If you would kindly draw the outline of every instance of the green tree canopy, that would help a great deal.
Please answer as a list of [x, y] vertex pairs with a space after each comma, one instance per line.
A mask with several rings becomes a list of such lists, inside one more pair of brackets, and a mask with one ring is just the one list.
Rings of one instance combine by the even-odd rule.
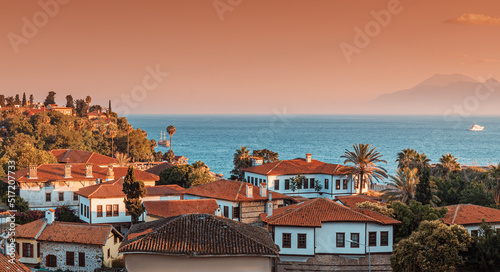
[[471, 242], [471, 238], [467, 231], [464, 227], [456, 225], [448, 226], [441, 221], [437, 220], [433, 221], [424, 221], [419, 225], [418, 229], [407, 238], [403, 239], [394, 246], [393, 253], [391, 257], [391, 265], [394, 272], [432, 272], [453, 271], [464, 263], [464, 259], [462, 255], [467, 249]]
[[263, 162], [264, 164], [271, 163], [279, 161], [279, 154], [270, 150], [266, 149], [261, 149], [259, 150], [253, 150], [252, 155], [253, 156], [259, 157], [263, 159]]
[[131, 215], [132, 224], [138, 223], [139, 217], [144, 213], [144, 209], [141, 198], [143, 198], [146, 194], [147, 190], [145, 187], [144, 182], [136, 180], [134, 172], [134, 167], [130, 166], [124, 180], [123, 187], [123, 191], [125, 195], [124, 202], [127, 209]]
[[398, 241], [409, 236], [413, 231], [417, 229], [420, 223], [427, 220], [430, 221], [439, 219], [444, 217], [448, 211], [446, 208], [436, 209], [429, 205], [423, 205], [419, 202], [412, 200], [409, 205], [403, 203], [398, 201], [391, 202], [387, 207], [390, 208], [394, 211], [394, 219], [401, 221], [401, 225], [396, 227], [395, 236], [395, 240]]
[[52, 91], [50, 91], [47, 96], [44, 102], [45, 107], [46, 106], [50, 104], [55, 104], [55, 97], [56, 93]]
[[433, 193], [431, 189], [430, 178], [430, 169], [429, 167], [425, 167], [422, 171], [419, 172], [419, 178], [418, 176], [419, 181], [416, 186], [415, 193], [415, 199], [425, 205], [426, 204], [430, 204], [432, 199]]

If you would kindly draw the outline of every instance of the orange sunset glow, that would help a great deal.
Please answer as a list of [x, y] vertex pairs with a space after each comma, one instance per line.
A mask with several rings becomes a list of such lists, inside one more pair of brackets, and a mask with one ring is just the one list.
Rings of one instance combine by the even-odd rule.
[[[500, 81], [500, 2], [492, 0], [467, 1], [393, 0], [359, 1], [250, 0], [126, 1], [99, 1], [65, 0], [11, 1], [1, 3], [0, 46], [1, 92], [7, 95], [25, 92], [34, 94], [36, 100], [43, 100], [49, 90], [57, 93], [56, 102], [63, 104], [66, 94], [84, 97], [89, 94], [96, 103], [106, 104], [111, 99], [115, 110], [125, 113], [228, 114], [270, 114], [274, 109], [299, 114], [351, 114], [378, 113], [441, 114], [446, 111], [441, 105], [431, 109], [407, 110], [397, 107], [385, 110], [385, 106], [367, 107], [381, 95], [411, 88], [436, 75], [458, 75], [480, 82], [493, 78]], [[500, 114], [498, 108], [485, 106], [481, 114]], [[497, 99], [500, 94], [494, 93], [491, 98]]]

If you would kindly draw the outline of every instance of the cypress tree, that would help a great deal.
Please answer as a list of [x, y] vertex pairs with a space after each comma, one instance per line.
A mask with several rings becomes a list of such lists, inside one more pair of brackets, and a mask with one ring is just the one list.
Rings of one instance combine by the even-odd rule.
[[127, 209], [131, 216], [131, 220], [132, 224], [138, 223], [140, 216], [144, 213], [144, 209], [141, 198], [146, 195], [146, 189], [144, 183], [141, 181], [136, 181], [132, 165], [130, 166], [124, 180], [123, 187], [123, 191], [125, 194], [124, 202]]
[[22, 106], [25, 107], [27, 102], [26, 98], [26, 94], [23, 92], [22, 102]]
[[426, 204], [430, 204], [430, 202], [432, 198], [432, 194], [430, 184], [430, 167], [425, 167], [419, 174], [419, 180], [420, 180], [416, 187], [415, 195], [415, 199], [425, 205]]

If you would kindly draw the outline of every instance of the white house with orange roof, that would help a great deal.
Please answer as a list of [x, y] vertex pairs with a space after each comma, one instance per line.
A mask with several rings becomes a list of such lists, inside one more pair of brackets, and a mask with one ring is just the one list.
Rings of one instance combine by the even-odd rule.
[[304, 202], [276, 209], [271, 209], [269, 213], [261, 214], [261, 218], [271, 232], [275, 242], [280, 248], [279, 258], [283, 262], [304, 262], [313, 263], [317, 260], [308, 261], [308, 259], [323, 255], [349, 256], [353, 258], [365, 257], [369, 254], [391, 254], [393, 245], [394, 227], [401, 222], [369, 210], [359, 209], [352, 209], [327, 198], [315, 198]]
[[111, 267], [113, 259], [119, 258], [118, 249], [123, 239], [122, 235], [110, 225], [102, 224], [96, 225], [92, 225], [84, 223], [62, 222], [55, 221], [54, 210], [50, 209], [46, 211], [46, 217], [41, 219], [16, 227], [16, 246], [17, 252], [21, 257], [20, 261], [27, 264], [38, 264], [45, 269], [54, 270], [92, 272], [97, 268], [106, 267]]
[[[15, 172], [14, 176], [19, 188], [19, 195], [28, 202], [32, 209], [43, 209], [55, 208], [59, 206], [66, 205], [74, 209], [78, 209], [79, 201], [78, 196], [75, 192], [84, 187], [107, 181], [111, 181], [126, 176], [128, 168], [124, 167], [101, 166], [92, 164], [67, 164], [44, 164], [37, 166], [32, 165], [27, 169], [23, 169]], [[136, 179], [144, 182], [146, 186], [154, 186], [159, 176], [134, 169]], [[5, 178], [4, 182], [8, 182]]]
[[[262, 183], [266, 183], [269, 190], [292, 196], [297, 195], [303, 196], [307, 198], [326, 197], [333, 199], [338, 196], [355, 194], [360, 192], [359, 182], [356, 181], [352, 182], [341, 170], [341, 165], [327, 163], [312, 159], [311, 154], [307, 153], [305, 158], [298, 158], [291, 160], [286, 160], [254, 166], [249, 168], [243, 169], [245, 180], [251, 184], [258, 185]], [[293, 192], [292, 179], [300, 174], [305, 177], [305, 182]], [[364, 191], [368, 191], [368, 184], [365, 184]], [[320, 185], [321, 189], [317, 188], [316, 184]]]
[[260, 213], [266, 212], [266, 204], [270, 198], [276, 207], [280, 207], [295, 202], [291, 197], [268, 190], [266, 184], [261, 184], [261, 186], [255, 186], [249, 183], [237, 181], [223, 180], [219, 180], [190, 188], [182, 192], [183, 199], [215, 199], [221, 210], [223, 216], [231, 219], [245, 223], [251, 223], [262, 224], [259, 217]]
[[466, 228], [471, 235], [477, 237], [479, 228], [481, 225], [483, 220], [493, 228], [498, 230], [500, 227], [500, 210], [477, 205], [469, 204], [458, 204], [456, 205], [445, 206], [441, 208], [446, 208], [448, 212], [443, 219], [443, 223], [450, 225], [461, 225]]
[[[131, 218], [125, 207], [124, 201], [125, 195], [122, 190], [123, 188], [124, 177], [119, 179], [89, 186], [82, 188], [75, 193], [79, 196], [79, 218], [83, 221], [92, 224], [111, 224], [124, 233], [130, 228]], [[185, 189], [177, 185], [162, 185], [158, 186], [146, 186], [147, 194], [142, 200], [147, 201], [180, 200], [180, 192]], [[139, 221], [144, 221], [144, 214], [139, 219]]]

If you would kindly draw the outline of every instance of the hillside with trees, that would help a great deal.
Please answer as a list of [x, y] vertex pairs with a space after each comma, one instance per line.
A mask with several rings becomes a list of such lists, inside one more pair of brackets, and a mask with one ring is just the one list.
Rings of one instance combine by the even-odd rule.
[[[147, 133], [139, 128], [133, 129], [125, 117], [119, 117], [113, 112], [98, 105], [90, 105], [91, 101], [90, 95], [84, 99], [77, 99], [73, 100], [73, 96], [69, 95], [66, 97], [66, 106], [73, 109], [73, 115], [68, 115], [55, 111], [39, 111], [33, 114], [29, 109], [33, 107], [33, 97], [30, 95], [30, 102], [26, 102], [24, 98], [21, 103], [25, 103], [26, 108], [18, 107], [6, 108], [2, 106], [0, 125], [0, 162], [5, 170], [6, 163], [10, 160], [16, 161], [17, 169], [25, 168], [30, 164], [53, 163], [56, 159], [46, 151], [54, 149], [72, 149], [90, 151], [105, 155], [112, 156], [117, 152], [129, 155], [131, 161], [153, 161], [156, 155], [154, 149], [156, 141], [147, 139]], [[0, 94], [0, 105], [17, 105], [15, 97], [6, 97]], [[93, 110], [103, 110], [107, 111], [101, 118], [91, 119], [86, 115]], [[55, 101], [55, 92], [50, 92], [44, 102], [47, 106]]]

